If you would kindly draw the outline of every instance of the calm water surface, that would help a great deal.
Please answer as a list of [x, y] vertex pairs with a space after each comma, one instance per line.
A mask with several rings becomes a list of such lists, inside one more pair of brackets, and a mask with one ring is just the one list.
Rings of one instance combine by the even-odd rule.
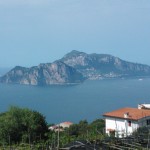
[[124, 80], [118, 79], [116, 80], [107, 80], [91, 81], [87, 81], [82, 84], [71, 86], [54, 86], [42, 87], [32, 86], [16, 85], [0, 84], [0, 112], [6, 111], [12, 105], [16, 105], [22, 107], [27, 107], [40, 112], [46, 116], [47, 123], [58, 123], [63, 121], [67, 121], [78, 122], [79, 120], [86, 119], [89, 121], [99, 118], [101, 118], [103, 113], [107, 112], [123, 107], [136, 107], [140, 103], [150, 103], [150, 79], [144, 79], [141, 81], [137, 79], [126, 79]]

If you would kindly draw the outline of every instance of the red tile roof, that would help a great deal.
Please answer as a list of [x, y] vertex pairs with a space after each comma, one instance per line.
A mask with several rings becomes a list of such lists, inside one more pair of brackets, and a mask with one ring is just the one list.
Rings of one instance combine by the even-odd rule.
[[63, 122], [65, 124], [67, 124], [70, 125], [74, 123], [70, 122]]
[[124, 114], [128, 113], [128, 117], [127, 118], [131, 120], [138, 120], [142, 118], [150, 116], [150, 110], [145, 109], [131, 108], [123, 108], [121, 109], [120, 109], [110, 112], [104, 114], [103, 116], [106, 117], [125, 118], [124, 115]]

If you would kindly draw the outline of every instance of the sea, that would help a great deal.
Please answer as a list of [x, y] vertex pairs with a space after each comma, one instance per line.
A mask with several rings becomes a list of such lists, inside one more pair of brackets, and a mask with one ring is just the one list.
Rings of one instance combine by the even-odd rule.
[[89, 123], [97, 119], [102, 119], [104, 113], [108, 112], [125, 107], [133, 107], [137, 108], [138, 104], [145, 103], [150, 103], [150, 78], [139, 79], [135, 79], [120, 79], [96, 80], [92, 81], [88, 80], [83, 83], [75, 85], [62, 85], [40, 86], [32, 86], [12, 84], [0, 84], [0, 113], [4, 112], [8, 110], [10, 106], [18, 106], [22, 108], [27, 108], [38, 111], [45, 116], [47, 123], [58, 123], [66, 121], [70, 121], [77, 124], [80, 120], [84, 120], [86, 119]]

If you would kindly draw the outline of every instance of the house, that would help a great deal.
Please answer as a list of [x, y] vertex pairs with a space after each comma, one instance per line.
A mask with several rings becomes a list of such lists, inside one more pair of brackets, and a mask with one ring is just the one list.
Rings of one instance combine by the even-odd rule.
[[58, 125], [63, 128], [68, 128], [72, 125], [74, 124], [71, 122], [63, 122]]
[[110, 112], [106, 113], [103, 115], [105, 118], [105, 126], [106, 134], [111, 135], [113, 134], [114, 136], [119, 137], [125, 137], [130, 135], [140, 127], [146, 126], [150, 126], [150, 111], [149, 109], [135, 108], [123, 108]]
[[62, 122], [62, 123], [52, 126], [49, 127], [49, 130], [55, 131], [55, 132], [59, 130], [60, 131], [64, 131], [65, 128], [68, 128], [72, 125], [74, 124], [71, 122]]
[[139, 104], [138, 107], [140, 109], [149, 109], [150, 111], [150, 104]]

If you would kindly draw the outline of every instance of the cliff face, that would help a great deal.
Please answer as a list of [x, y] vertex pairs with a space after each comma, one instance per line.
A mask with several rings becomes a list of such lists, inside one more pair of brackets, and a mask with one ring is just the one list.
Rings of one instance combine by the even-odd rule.
[[110, 78], [131, 77], [141, 77], [150, 76], [150, 66], [134, 63], [128, 62], [120, 59], [120, 58], [109, 55], [103, 54], [88, 54], [74, 50], [66, 55], [61, 59], [58, 61], [53, 62], [55, 63], [49, 63], [41, 64], [38, 66], [33, 67], [29, 68], [26, 68], [18, 66], [16, 67], [0, 78], [0, 82], [5, 83], [15, 83], [19, 84], [36, 85], [42, 85], [59, 84], [63, 84], [80, 83], [86, 79], [93, 79]]
[[51, 63], [41, 64], [38, 66], [30, 68], [19, 67], [19, 66], [16, 67], [10, 71], [0, 79], [2, 83], [15, 83], [19, 84], [36, 85], [41, 85], [60, 84], [64, 84], [75, 83], [79, 83], [83, 81], [84, 79], [81, 73], [80, 73], [73, 68], [67, 65], [60, 61], [55, 61], [57, 62]]
[[103, 54], [88, 54], [74, 50], [63, 57], [61, 60], [62, 61], [66, 64], [75, 68], [79, 71], [86, 77], [90, 79], [109, 78], [119, 77], [140, 76], [150, 76], [150, 66], [146, 65], [139, 64], [135, 63], [128, 62], [120, 59], [120, 58], [109, 55]]

